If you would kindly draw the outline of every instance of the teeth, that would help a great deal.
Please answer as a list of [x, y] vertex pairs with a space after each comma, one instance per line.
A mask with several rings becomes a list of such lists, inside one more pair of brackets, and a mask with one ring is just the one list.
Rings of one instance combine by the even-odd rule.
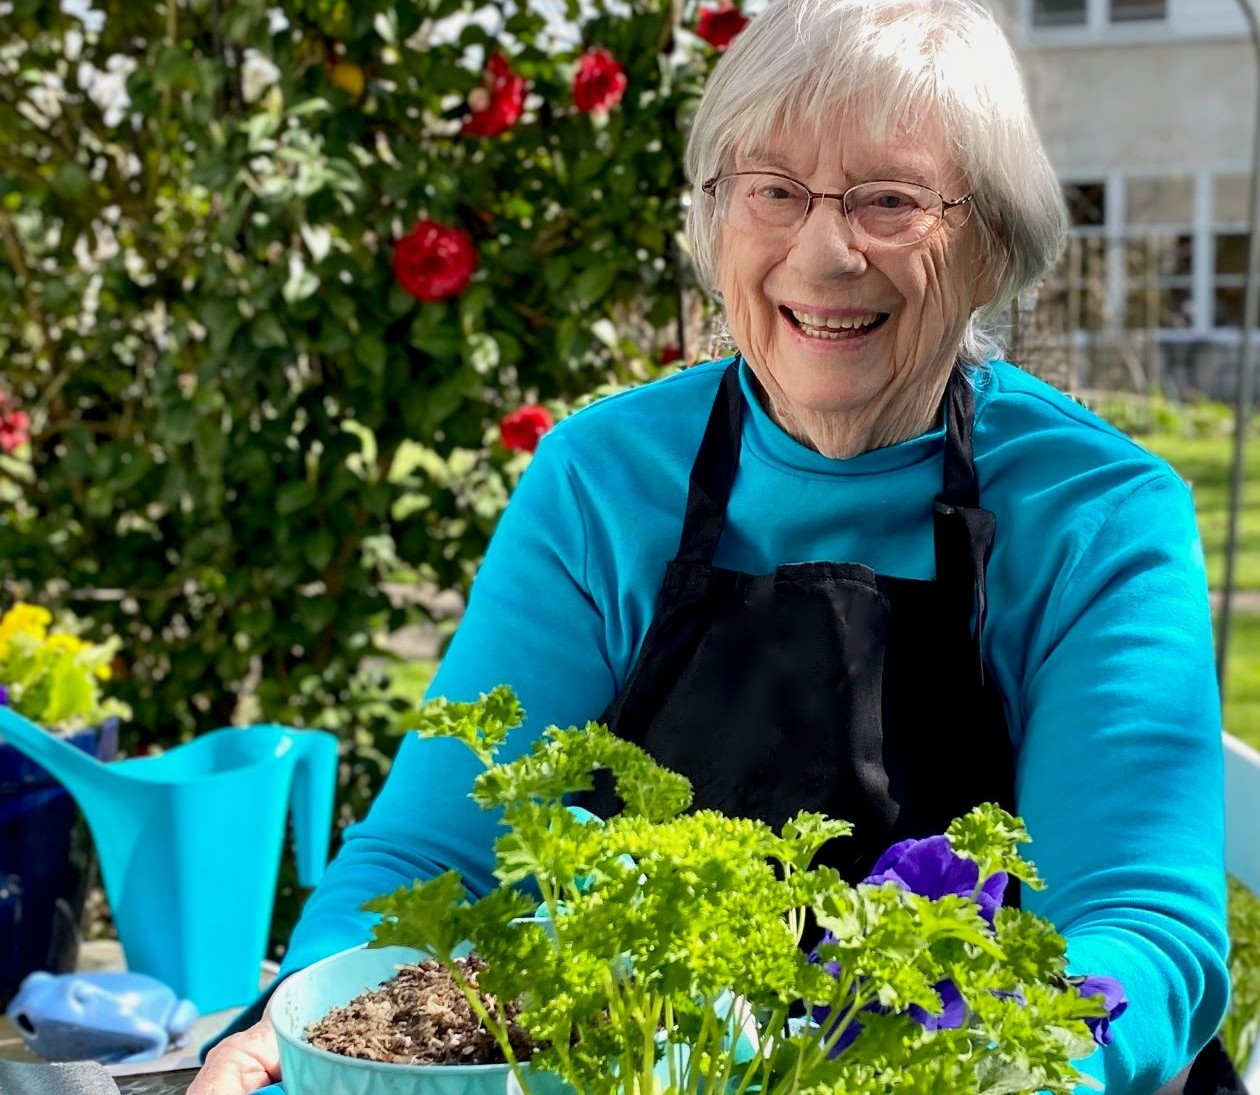
[[824, 316], [792, 310], [792, 315], [802, 326], [821, 331], [853, 330], [869, 326], [878, 321], [880, 317], [880, 313], [874, 313], [863, 316], [851, 317]]

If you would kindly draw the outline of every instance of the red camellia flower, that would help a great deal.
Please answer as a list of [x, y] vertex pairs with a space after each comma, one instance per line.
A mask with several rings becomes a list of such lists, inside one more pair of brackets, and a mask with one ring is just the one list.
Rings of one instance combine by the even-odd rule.
[[458, 294], [466, 288], [478, 266], [478, 253], [470, 236], [461, 229], [443, 225], [423, 218], [417, 222], [409, 233], [396, 242], [393, 258], [393, 270], [400, 284], [406, 292], [423, 301], [438, 301]]
[[553, 425], [553, 420], [550, 414], [544, 407], [532, 404], [521, 407], [505, 416], [501, 422], [501, 439], [504, 446], [509, 449], [534, 453], [540, 439]]
[[574, 103], [578, 110], [585, 113], [605, 113], [620, 102], [627, 87], [628, 81], [620, 65], [610, 52], [602, 48], [596, 47], [586, 52], [579, 60], [573, 83], [572, 91]]
[[524, 78], [512, 72], [504, 55], [496, 52], [489, 57], [483, 79], [483, 87], [474, 92], [469, 101], [471, 116], [464, 124], [462, 131], [466, 136], [495, 137], [515, 125], [522, 115], [526, 86]]
[[718, 50], [725, 50], [748, 23], [750, 19], [731, 3], [723, 2], [714, 7], [700, 7], [696, 30], [697, 35]]
[[10, 397], [0, 392], [0, 450], [6, 453], [11, 453], [30, 440], [29, 428], [30, 420], [28, 415], [14, 406]]

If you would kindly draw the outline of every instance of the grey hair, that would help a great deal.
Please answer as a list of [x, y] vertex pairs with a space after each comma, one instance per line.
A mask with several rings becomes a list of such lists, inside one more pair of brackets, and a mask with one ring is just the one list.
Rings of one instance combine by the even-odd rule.
[[693, 186], [686, 224], [692, 258], [702, 284], [716, 293], [719, 231], [715, 202], [700, 189], [705, 180], [732, 169], [739, 148], [764, 142], [783, 126], [844, 115], [859, 120], [875, 138], [916, 131], [926, 120], [939, 124], [974, 195], [972, 217], [980, 228], [983, 255], [997, 288], [994, 297], [970, 317], [959, 354], [964, 362], [980, 365], [1003, 352], [995, 329], [1017, 298], [1051, 272], [1066, 243], [1067, 221], [1062, 191], [1036, 129], [1011, 45], [991, 14], [975, 0], [774, 0], [736, 39], [711, 75], [691, 127], [684, 167]]

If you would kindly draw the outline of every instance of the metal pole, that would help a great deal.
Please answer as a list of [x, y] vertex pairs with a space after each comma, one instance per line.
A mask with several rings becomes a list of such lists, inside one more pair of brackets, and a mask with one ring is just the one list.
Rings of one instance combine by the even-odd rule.
[[1219, 690], [1224, 698], [1234, 582], [1234, 570], [1245, 467], [1246, 436], [1253, 403], [1253, 382], [1254, 336], [1260, 316], [1260, 211], [1260, 21], [1253, 0], [1239, 0], [1248, 24], [1257, 58], [1257, 107], [1250, 188], [1250, 223], [1241, 354], [1236, 391], [1234, 453], [1225, 559], [1225, 573], [1218, 619], [1216, 661]]

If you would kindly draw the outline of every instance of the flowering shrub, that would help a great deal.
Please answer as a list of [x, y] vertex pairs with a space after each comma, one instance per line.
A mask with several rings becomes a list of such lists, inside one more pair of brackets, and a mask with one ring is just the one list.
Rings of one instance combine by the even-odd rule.
[[[1028, 912], [980, 901], [981, 892], [996, 901], [1008, 876], [1041, 885], [1017, 846], [1028, 839], [1020, 822], [993, 805], [978, 807], [936, 838], [897, 845], [864, 884], [851, 886], [813, 860], [825, 842], [846, 836], [849, 824], [802, 812], [774, 833], [767, 825], [703, 810], [688, 813], [691, 785], [600, 725], [547, 730], [529, 753], [500, 764], [496, 755], [523, 715], [510, 689], [500, 688], [470, 704], [432, 701], [411, 722], [423, 736], [446, 736], [466, 743], [486, 768], [474, 783], [473, 798], [484, 809], [501, 810], [506, 830], [495, 843], [497, 889], [473, 902], [455, 871], [368, 902], [367, 909], [380, 915], [374, 945], [403, 944], [428, 951], [451, 972], [509, 1062], [516, 1061], [500, 1013], [489, 1014], [454, 963], [453, 952], [466, 940], [486, 963], [478, 987], [499, 1000], [520, 1001], [516, 1022], [547, 1047], [531, 1058], [531, 1067], [556, 1072], [584, 1095], [637, 1095], [652, 1091], [872, 1092], [1069, 1092], [1085, 1080], [1071, 1063], [1096, 1049], [1089, 1022], [1115, 1016], [1118, 1008], [1065, 978], [1064, 941], [1047, 922]], [[603, 823], [565, 807], [565, 796], [589, 788], [599, 769], [610, 770], [626, 812]], [[812, 962], [799, 947], [809, 912], [828, 934]], [[533, 918], [535, 900], [516, 887], [529, 880], [544, 900]], [[821, 1016], [819, 1023], [790, 1018], [798, 1008]]]
[[68, 731], [98, 724], [107, 717], [128, 715], [125, 705], [102, 696], [102, 685], [112, 678], [111, 664], [120, 646], [116, 639], [100, 644], [89, 643], [67, 628], [51, 629], [53, 615], [45, 608], [18, 602], [0, 617], [0, 706], [7, 706], [49, 730]]
[[571, 24], [505, 0], [305, 0], [111, 5], [0, 0], [0, 354], [5, 362], [4, 447], [22, 444], [20, 462], [0, 450], [0, 583], [51, 604], [92, 588], [117, 592], [93, 610], [127, 644], [128, 668], [116, 683], [143, 726], [173, 735], [226, 722], [251, 676], [260, 718], [309, 722], [342, 701], [374, 634], [409, 622], [422, 610], [386, 601], [381, 582], [399, 574], [443, 588], [465, 588], [527, 453], [497, 444], [503, 415], [529, 404], [559, 408], [594, 389], [651, 377], [656, 348], [676, 337], [687, 273], [676, 243], [682, 220], [682, 133], [715, 53], [697, 35], [695, 2], [593, 0]]

